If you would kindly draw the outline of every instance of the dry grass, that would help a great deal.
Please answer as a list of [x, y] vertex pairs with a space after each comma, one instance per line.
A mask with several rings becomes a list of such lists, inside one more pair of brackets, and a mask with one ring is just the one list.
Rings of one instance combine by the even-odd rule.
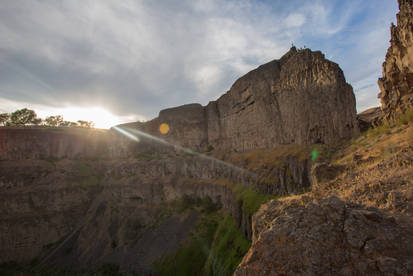
[[321, 183], [313, 187], [313, 194], [318, 197], [324, 197], [332, 195], [336, 195], [346, 200], [391, 211], [402, 213], [413, 212], [411, 205], [410, 193], [413, 193], [413, 127], [402, 124], [391, 128], [387, 131], [382, 131], [377, 135], [364, 135], [346, 145], [333, 163], [347, 168], [333, 180], [325, 183]]
[[[274, 149], [256, 150], [244, 153], [234, 153], [226, 159], [234, 163], [251, 170], [258, 171], [275, 166], [282, 166], [286, 156], [295, 156], [300, 160], [311, 158], [314, 149], [318, 150], [320, 160], [345, 169], [338, 171], [335, 179], [319, 183], [313, 186], [311, 191], [303, 195], [312, 198], [322, 198], [334, 195], [339, 197], [346, 201], [375, 207], [385, 210], [413, 217], [413, 125], [409, 120], [408, 123], [396, 123], [382, 126], [375, 130], [370, 130], [358, 138], [341, 144], [330, 146], [311, 145], [307, 146], [293, 145], [282, 145]], [[298, 197], [294, 195], [277, 199], [277, 201], [287, 201], [294, 200]], [[220, 180], [221, 184], [231, 187], [231, 183], [226, 180]]]

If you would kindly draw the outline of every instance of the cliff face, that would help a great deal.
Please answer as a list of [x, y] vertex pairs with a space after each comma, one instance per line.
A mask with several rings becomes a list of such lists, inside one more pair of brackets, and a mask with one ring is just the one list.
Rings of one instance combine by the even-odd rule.
[[387, 52], [385, 60], [383, 64], [383, 75], [378, 81], [379, 86], [381, 91], [378, 96], [380, 98], [384, 115], [386, 119], [391, 119], [408, 109], [413, 109], [413, 0], [399, 0], [399, 7], [400, 11], [397, 15], [397, 26], [391, 25], [391, 35], [390, 46]]
[[146, 137], [131, 139], [114, 130], [83, 129], [81, 128], [50, 128], [28, 127], [23, 128], [13, 127], [0, 127], [0, 160], [44, 159], [95, 159], [126, 158], [139, 154], [170, 151], [172, 147], [163, 144]]
[[2, 127], [0, 130], [0, 160], [19, 160], [23, 159], [60, 158], [86, 158], [109, 157], [119, 155], [126, 151], [126, 147], [131, 143], [128, 140], [107, 131], [101, 130], [73, 128], [11, 128]]
[[[337, 64], [325, 59], [321, 52], [313, 52], [309, 49], [297, 50], [293, 48], [279, 60], [275, 60], [261, 66], [237, 80], [226, 94], [204, 107], [198, 104], [186, 105], [161, 111], [159, 117], [143, 125], [141, 129], [154, 135], [163, 137], [168, 141], [197, 150], [205, 149], [210, 145], [214, 147], [226, 150], [245, 151], [258, 148], [270, 148], [280, 144], [299, 144], [330, 143], [343, 139], [354, 137], [359, 134], [358, 125], [356, 120], [355, 99], [351, 86], [346, 83], [343, 73]], [[169, 125], [170, 131], [165, 135], [160, 134], [158, 128], [163, 122]]]
[[[226, 179], [249, 188], [258, 183], [257, 187], [262, 193], [273, 194], [287, 194], [301, 191], [310, 185], [308, 163], [288, 160], [281, 167], [267, 171], [249, 170], [206, 156], [173, 155], [170, 151], [167, 155], [158, 154], [138, 156], [134, 158], [108, 159], [79, 158], [75, 159], [34, 159], [4, 160], [0, 161], [0, 233], [0, 261], [14, 260], [27, 261], [46, 252], [49, 247], [63, 238], [73, 235], [69, 243], [71, 248], [76, 249], [76, 257], [69, 254], [55, 253], [49, 258], [49, 262], [67, 266], [68, 262], [78, 267], [102, 263], [114, 254], [127, 258], [138, 251], [150, 250], [151, 244], [142, 245], [141, 235], [147, 235], [142, 229], [154, 223], [166, 207], [162, 205], [181, 198], [185, 195], [202, 198], [208, 196], [217, 204], [230, 212], [246, 237], [252, 239], [251, 216], [243, 211], [231, 187], [216, 180]], [[143, 271], [150, 269], [150, 265], [157, 257], [168, 252], [159, 249], [152, 259], [144, 259], [134, 262], [140, 264], [134, 268]], [[112, 241], [116, 241], [118, 249], [111, 248]], [[95, 252], [104, 247], [104, 252], [100, 255]], [[179, 243], [177, 239], [172, 248], [177, 247]], [[268, 181], [270, 175], [272, 180]]]

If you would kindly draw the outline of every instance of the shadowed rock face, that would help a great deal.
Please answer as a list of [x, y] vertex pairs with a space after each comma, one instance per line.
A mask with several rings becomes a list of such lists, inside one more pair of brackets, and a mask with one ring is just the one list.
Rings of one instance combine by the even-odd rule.
[[378, 96], [381, 101], [384, 114], [386, 119], [391, 119], [408, 109], [413, 108], [413, 0], [399, 0], [399, 7], [400, 11], [397, 15], [397, 27], [392, 23], [391, 30], [391, 45], [388, 49], [383, 67], [383, 76], [378, 81], [379, 86], [381, 91]]
[[103, 130], [72, 128], [44, 128], [2, 127], [0, 130], [0, 160], [10, 160], [33, 159], [50, 158], [54, 159], [69, 158], [84, 158], [113, 157], [118, 155], [122, 155], [123, 150], [125, 153], [127, 147], [130, 143], [130, 141], [112, 132]]
[[[360, 133], [356, 119], [355, 98], [351, 86], [346, 83], [343, 73], [338, 65], [326, 59], [320, 51], [313, 52], [308, 49], [298, 50], [294, 47], [280, 59], [269, 62], [248, 73], [236, 81], [228, 92], [215, 101], [210, 102], [207, 106], [203, 107], [197, 103], [164, 110], [160, 112], [159, 117], [140, 126], [141, 129], [155, 135], [160, 136], [171, 142], [196, 150], [205, 149], [210, 145], [219, 149], [242, 151], [259, 148], [270, 148], [278, 144], [295, 144], [331, 143], [341, 139], [355, 137]], [[158, 128], [161, 123], [167, 123], [170, 127], [169, 133], [165, 135], [160, 134]]]

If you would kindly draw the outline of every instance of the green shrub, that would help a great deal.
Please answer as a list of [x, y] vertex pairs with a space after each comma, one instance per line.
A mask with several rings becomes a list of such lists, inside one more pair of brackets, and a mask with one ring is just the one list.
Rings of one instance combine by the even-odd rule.
[[197, 207], [201, 208], [202, 213], [203, 212], [207, 212], [207, 213], [215, 211], [218, 207], [216, 205], [209, 196], [206, 196], [202, 198], [191, 196], [185, 194], [185, 195], [181, 197], [181, 199], [176, 200], [171, 203], [171, 207], [173, 212], [182, 213], [184, 210], [193, 209]]
[[208, 258], [211, 246], [217, 226], [222, 219], [223, 218], [216, 213], [211, 213], [201, 217], [200, 222], [196, 228], [191, 234], [191, 237], [174, 253], [168, 256], [163, 257], [161, 260], [157, 261], [154, 265], [159, 275], [202, 275], [202, 270]]
[[267, 202], [272, 199], [273, 199], [277, 197], [273, 195], [263, 194], [258, 192], [250, 188], [247, 188], [240, 184], [237, 184], [233, 189], [236, 195], [236, 199], [237, 201], [242, 203], [242, 207], [244, 211], [251, 215], [255, 213], [260, 207], [263, 204]]
[[218, 208], [218, 207], [212, 200], [209, 196], [205, 196], [205, 197], [201, 199], [200, 206], [204, 212], [209, 213], [216, 211]]
[[219, 225], [214, 237], [207, 263], [205, 267], [205, 275], [232, 275], [251, 245], [249, 241], [244, 236], [241, 231], [237, 226], [232, 216], [227, 215], [223, 221]]
[[383, 134], [389, 134], [391, 133], [391, 129], [389, 124], [385, 123], [383, 123], [383, 124], [374, 128], [370, 128], [367, 132], [367, 136], [370, 137], [376, 137]]
[[232, 217], [228, 215], [224, 218], [216, 212], [212, 212], [207, 214], [203, 214], [199, 223], [195, 230], [191, 233], [191, 237], [184, 243], [182, 247], [172, 254], [164, 257], [155, 263], [154, 265], [159, 275], [192, 275], [232, 275], [235, 270], [250, 247], [250, 242], [245, 238]]
[[408, 110], [400, 116], [397, 122], [399, 125], [402, 124], [406, 125], [407, 124], [410, 122], [413, 122], [413, 110]]

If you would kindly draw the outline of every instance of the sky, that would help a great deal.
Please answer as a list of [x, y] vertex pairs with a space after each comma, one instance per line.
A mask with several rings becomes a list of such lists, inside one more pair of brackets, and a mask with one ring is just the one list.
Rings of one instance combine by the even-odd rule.
[[25, 107], [33, 108], [40, 117], [62, 114], [67, 120], [94, 120], [97, 127], [108, 127], [117, 123], [150, 119], [157, 116], [161, 109], [196, 102], [204, 105], [228, 91], [237, 78], [262, 64], [281, 57], [293, 44], [299, 48], [305, 46], [313, 50], [321, 50], [327, 58], [339, 64], [356, 95], [358, 112], [379, 104], [377, 80], [381, 75], [381, 68], [389, 43], [391, 22], [395, 22], [398, 9], [397, 0], [260, 0], [166, 0], [162, 1], [140, 0], [2, 0], [0, 7], [0, 112], [9, 112]]

